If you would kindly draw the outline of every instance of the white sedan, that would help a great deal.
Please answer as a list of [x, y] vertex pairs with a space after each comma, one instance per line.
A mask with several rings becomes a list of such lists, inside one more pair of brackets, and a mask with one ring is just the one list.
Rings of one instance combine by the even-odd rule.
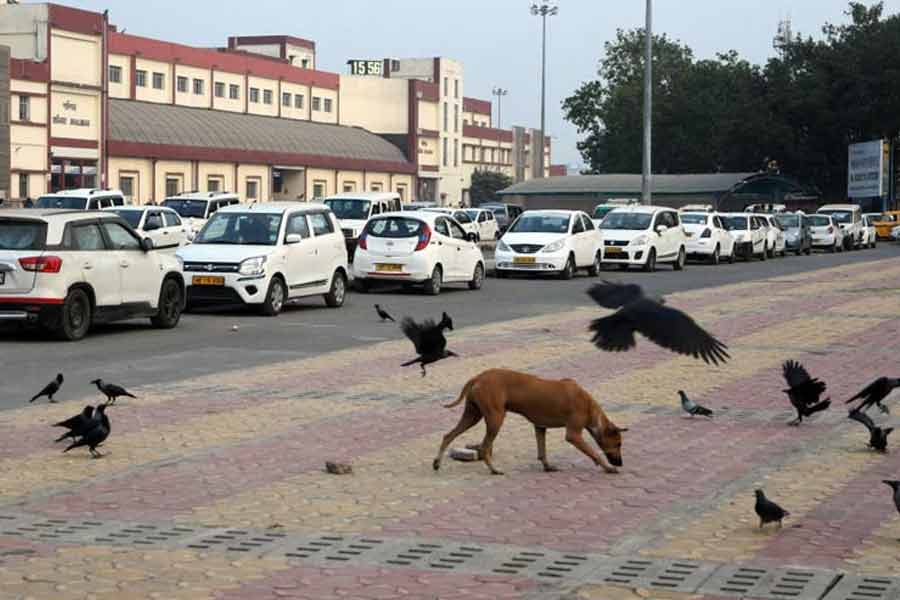
[[467, 283], [471, 290], [481, 289], [485, 275], [485, 261], [472, 233], [467, 234], [455, 220], [441, 213], [421, 211], [390, 212], [370, 218], [359, 238], [352, 269], [357, 289], [365, 293], [373, 281], [397, 281], [410, 284], [422, 284], [427, 294], [438, 295], [444, 283]]
[[121, 206], [104, 209], [115, 213], [125, 220], [138, 232], [148, 237], [153, 241], [155, 249], [177, 248], [186, 245], [189, 240], [190, 229], [187, 224], [183, 222], [177, 212], [167, 207], [148, 205], [141, 206]]
[[735, 244], [734, 239], [725, 228], [718, 214], [705, 212], [682, 212], [680, 215], [683, 228], [688, 237], [687, 248], [687, 256], [704, 258], [713, 264], [718, 264], [721, 259], [726, 259], [732, 264], [735, 259]]
[[576, 269], [583, 268], [592, 276], [599, 275], [601, 259], [601, 240], [599, 232], [588, 215], [580, 211], [556, 210], [528, 210], [518, 217], [499, 240], [495, 252], [495, 271], [499, 279], [513, 272], [554, 273], [562, 279], [571, 279]]

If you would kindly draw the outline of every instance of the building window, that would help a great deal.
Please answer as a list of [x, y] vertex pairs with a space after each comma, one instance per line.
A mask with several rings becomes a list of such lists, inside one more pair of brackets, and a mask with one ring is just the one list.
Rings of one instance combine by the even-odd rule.
[[30, 121], [30, 97], [26, 96], [19, 96], [19, 121], [23, 121], [26, 122]]
[[20, 173], [18, 181], [18, 199], [25, 199], [29, 197], [29, 175], [26, 173]]
[[135, 176], [125, 176], [119, 175], [119, 188], [124, 196], [129, 199], [134, 197], [134, 188]]
[[382, 183], [378, 182], [373, 182], [370, 186], [370, 191], [375, 192], [381, 192], [383, 188], [382, 187]]
[[259, 179], [253, 178], [248, 178], [246, 182], [246, 198], [248, 201], [253, 200], [258, 200], [259, 196]]
[[122, 67], [114, 65], [110, 65], [109, 68], [108, 78], [111, 83], [120, 83], [122, 78]]
[[146, 78], [147, 80], [147, 71], [143, 70], [135, 70], [135, 85], [138, 87], [146, 87], [147, 83]]
[[163, 73], [155, 72], [152, 75], [152, 84], [154, 89], [162, 90], [165, 86], [165, 76]]
[[251, 86], [249, 93], [249, 99], [251, 103], [259, 103], [259, 89], [257, 88], [252, 88]]
[[398, 184], [396, 190], [399, 196], [400, 203], [403, 204], [406, 202], [406, 188], [405, 184]]
[[267, 90], [263, 90], [263, 103], [267, 105], [271, 105], [273, 102], [273, 94], [272, 90], [265, 89]]
[[343, 192], [347, 193], [348, 192], [354, 192], [355, 190], [355, 186], [354, 182], [344, 182], [343, 185]]
[[188, 89], [189, 81], [188, 77], [178, 76], [176, 80], [176, 85], [178, 93], [188, 93]]
[[443, 138], [442, 158], [443, 166], [448, 166], [448, 138]]
[[287, 92], [283, 92], [282, 95], [282, 106], [290, 108], [291, 106], [291, 94]]
[[481, 148], [480, 151], [480, 162], [484, 163], [485, 162], [485, 158], [486, 152], [485, 148]]
[[325, 196], [326, 184], [324, 181], [318, 180], [313, 182], [313, 198], [316, 199], [322, 198]]
[[167, 176], [165, 183], [165, 193], [167, 197], [178, 195], [181, 191], [181, 177], [171, 177]]
[[301, 94], [296, 94], [294, 97], [294, 107], [297, 109], [303, 109], [304, 107], [304, 96]]
[[443, 83], [444, 96], [449, 96], [449, 89], [448, 78], [444, 76]]
[[459, 165], [459, 149], [458, 140], [454, 140], [454, 166], [458, 167]]
[[458, 133], [459, 131], [459, 105], [454, 105], [454, 131]]
[[193, 91], [195, 95], [204, 95], [204, 79], [193, 79]]
[[312, 110], [315, 111], [320, 111], [321, 109], [321, 98], [319, 97], [315, 97], [315, 95], [312, 99]]
[[207, 180], [207, 192], [217, 192], [221, 191], [223, 180], [223, 178], [219, 176], [210, 176]]
[[324, 98], [324, 112], [329, 113], [333, 112], [332, 111], [332, 99], [328, 98]]
[[448, 131], [448, 126], [449, 108], [448, 103], [445, 102], [443, 105], [443, 129], [445, 132]]
[[229, 84], [229, 99], [236, 100], [240, 98], [240, 87], [235, 84]]
[[214, 82], [214, 91], [215, 97], [220, 98], [225, 98], [225, 84], [222, 82]]
[[459, 79], [455, 79], [454, 82], [454, 97], [458, 99], [459, 97]]
[[301, 68], [306, 69], [310, 68], [309, 67], [309, 60], [310, 59], [305, 58], [301, 59]]

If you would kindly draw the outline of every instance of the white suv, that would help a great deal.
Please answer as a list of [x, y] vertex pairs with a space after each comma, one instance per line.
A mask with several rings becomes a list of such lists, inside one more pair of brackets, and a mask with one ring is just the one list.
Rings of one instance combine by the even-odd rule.
[[816, 214], [831, 216], [835, 224], [840, 227], [843, 235], [844, 249], [858, 249], [862, 247], [864, 234], [863, 229], [861, 208], [857, 205], [851, 204], [832, 204], [822, 206], [817, 210]]
[[606, 215], [600, 226], [603, 243], [603, 263], [619, 265], [624, 269], [631, 265], [640, 266], [646, 271], [651, 272], [655, 270], [658, 263], [671, 263], [676, 271], [683, 269], [686, 259], [688, 239], [683, 228], [677, 211], [670, 208], [655, 206], [631, 206], [615, 209]]
[[0, 320], [38, 323], [67, 340], [77, 340], [85, 336], [92, 324], [148, 316], [157, 328], [173, 328], [178, 324], [184, 304], [185, 288], [179, 263], [173, 255], [154, 251], [152, 240], [141, 237], [119, 217], [111, 212], [43, 209], [0, 210]]
[[170, 208], [149, 205], [135, 206], [116, 207], [104, 209], [113, 212], [121, 217], [140, 234], [153, 240], [155, 249], [173, 249], [188, 244], [188, 226], [184, 224], [177, 213]]
[[34, 204], [34, 208], [45, 209], [70, 210], [93, 210], [126, 205], [123, 193], [118, 190], [107, 190], [82, 188], [56, 192], [40, 196]]
[[209, 218], [220, 209], [240, 203], [239, 197], [235, 193], [219, 192], [188, 192], [166, 198], [161, 205], [175, 211], [188, 226], [188, 239], [192, 240], [203, 227]]
[[187, 305], [189, 309], [198, 305], [225, 304], [245, 304], [255, 306], [264, 316], [278, 315], [287, 301], [321, 294], [329, 307], [340, 307], [344, 302], [348, 278], [346, 245], [336, 218], [327, 206], [320, 204], [279, 202], [231, 206], [218, 210], [195, 238], [191, 245], [180, 248], [176, 253], [188, 278]]

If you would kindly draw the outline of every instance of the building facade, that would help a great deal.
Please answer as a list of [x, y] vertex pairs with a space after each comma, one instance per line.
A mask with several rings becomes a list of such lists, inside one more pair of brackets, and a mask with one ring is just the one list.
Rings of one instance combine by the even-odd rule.
[[10, 137], [10, 102], [11, 96], [9, 92], [10, 87], [9, 70], [9, 48], [5, 46], [0, 46], [0, 205], [11, 197], [10, 188], [10, 154], [11, 150]]
[[[125, 33], [109, 23], [107, 15], [53, 4], [8, 4], [0, 0], [0, 44], [10, 47], [10, 141], [2, 146], [10, 149], [10, 196], [19, 200], [74, 187], [118, 187], [135, 203], [155, 202], [184, 191], [236, 191], [243, 200], [310, 200], [345, 191], [395, 191], [406, 201], [429, 200], [445, 204], [465, 203], [471, 174], [478, 168], [502, 170], [519, 181], [540, 172], [528, 145], [533, 134], [522, 129], [518, 154], [515, 148], [516, 132], [491, 129], [491, 103], [464, 97], [463, 64], [443, 58], [376, 61], [384, 67], [383, 76], [345, 75], [316, 70], [316, 43], [292, 36], [232, 36], [222, 48], [199, 48]], [[549, 149], [547, 145], [545, 173], [549, 173]], [[528, 164], [517, 170], [516, 159]]]

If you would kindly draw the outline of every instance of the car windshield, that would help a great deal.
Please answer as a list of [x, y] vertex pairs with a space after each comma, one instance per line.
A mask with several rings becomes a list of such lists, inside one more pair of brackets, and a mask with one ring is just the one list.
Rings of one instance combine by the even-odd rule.
[[141, 220], [142, 211], [136, 210], [115, 210], [111, 212], [114, 212], [122, 218], [130, 225], [134, 228], [137, 228]]
[[650, 226], [653, 214], [648, 213], [628, 212], [624, 212], [611, 211], [603, 220], [600, 225], [600, 228], [606, 230], [645, 230]]
[[511, 233], [567, 233], [569, 229], [569, 221], [570, 219], [568, 215], [532, 215], [521, 215], [507, 231]]
[[207, 222], [194, 241], [194, 244], [266, 245], [276, 245], [282, 218], [282, 214], [274, 214], [218, 212]]
[[827, 214], [832, 216], [833, 220], [837, 223], [841, 224], [845, 224], [852, 223], [853, 217], [853, 213], [849, 211], [834, 210], [836, 211], [823, 212], [820, 214]]
[[724, 228], [729, 231], [740, 230], [744, 230], [748, 229], [748, 217], [742, 216], [725, 216], [721, 218]]
[[461, 224], [467, 224], [472, 222], [472, 220], [468, 213], [464, 211], [456, 211], [453, 215], [457, 222]]
[[204, 218], [206, 213], [207, 203], [205, 200], [171, 199], [167, 199], [163, 202], [163, 206], [173, 209], [183, 218]]
[[505, 217], [506, 215], [506, 211], [505, 207], [490, 207], [489, 209], [495, 216], [500, 217]]
[[599, 206], [594, 208], [593, 215], [593, 219], [602, 219], [616, 207], [610, 206]]
[[43, 250], [46, 231], [46, 226], [43, 222], [6, 219], [0, 219], [0, 250]]
[[86, 205], [85, 198], [81, 197], [53, 196], [50, 195], [46, 196], [41, 196], [34, 205], [35, 208], [52, 209], [71, 209], [80, 210], [85, 209]]
[[807, 218], [810, 220], [810, 225], [814, 227], [823, 227], [831, 225], [829, 218], [827, 216], [817, 215], [812, 215]]
[[890, 214], [881, 214], [877, 220], [881, 222], [895, 222], [897, 219], [896, 215]]
[[370, 220], [365, 229], [366, 234], [376, 237], [389, 238], [397, 238], [418, 237], [423, 229], [424, 223], [417, 219], [401, 217], [384, 217]]
[[708, 215], [703, 214], [699, 214], [681, 213], [681, 220], [683, 224], [706, 225], [708, 219]]
[[324, 202], [329, 206], [337, 218], [343, 220], [365, 220], [369, 218], [369, 214], [371, 203], [370, 201], [358, 199], [329, 199]]
[[782, 227], [786, 229], [791, 228], [799, 228], [800, 226], [799, 222], [800, 218], [799, 215], [784, 214], [776, 216], [776, 219]]
[[467, 211], [463, 211], [470, 217], [470, 219], [474, 221], [477, 220], [479, 212], [481, 212], [477, 210], [465, 210]]

